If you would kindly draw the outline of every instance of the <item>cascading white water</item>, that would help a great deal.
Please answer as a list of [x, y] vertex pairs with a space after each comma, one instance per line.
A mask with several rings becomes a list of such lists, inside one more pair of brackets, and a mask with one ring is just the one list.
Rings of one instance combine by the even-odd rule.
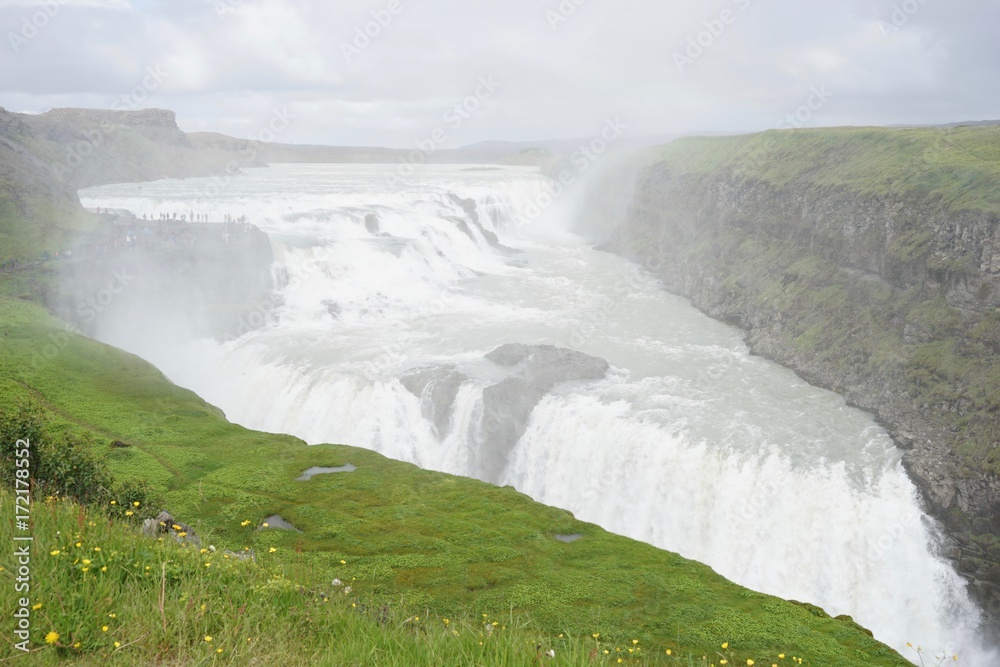
[[[498, 480], [612, 530], [704, 562], [733, 580], [759, 590], [820, 605], [833, 614], [848, 614], [904, 653], [906, 642], [961, 654], [963, 665], [993, 664], [975, 637], [979, 615], [954, 569], [938, 555], [939, 534], [921, 508], [890, 439], [868, 414], [850, 408], [834, 393], [811, 387], [781, 366], [750, 356], [737, 331], [700, 314], [686, 302], [663, 292], [651, 275], [624, 260], [593, 250], [579, 237], [527, 219], [523, 212], [545, 192], [545, 179], [531, 169], [428, 166], [402, 182], [391, 165], [283, 165], [246, 173], [220, 189], [207, 179], [99, 187], [81, 193], [87, 206], [115, 207], [154, 217], [161, 212], [244, 215], [270, 234], [283, 284], [278, 308], [266, 324], [224, 344], [204, 339], [173, 347], [148, 346], [112, 330], [99, 331], [100, 338], [141, 355], [248, 427], [298, 435], [310, 443], [339, 442], [369, 448], [434, 470], [483, 477], [475, 452], [492, 444], [484, 419], [484, 388], [498, 382], [505, 372], [482, 356], [503, 343], [551, 344], [606, 359], [613, 369], [604, 380], [560, 384], [536, 405]], [[400, 381], [415, 369], [446, 367], [462, 374], [448, 405], [430, 406]], [[449, 193], [476, 200], [481, 230]], [[447, 411], [441, 424], [427, 416], [435, 407]]]

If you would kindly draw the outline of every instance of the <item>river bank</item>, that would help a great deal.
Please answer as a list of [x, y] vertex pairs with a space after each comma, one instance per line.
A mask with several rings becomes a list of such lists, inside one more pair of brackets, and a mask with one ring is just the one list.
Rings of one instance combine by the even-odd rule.
[[988, 185], [998, 163], [987, 159], [1000, 145], [1000, 134], [989, 128], [952, 130], [825, 130], [722, 139], [680, 140], [652, 159], [639, 175], [622, 224], [604, 247], [651, 268], [669, 291], [687, 297], [703, 312], [743, 328], [752, 351], [792, 368], [810, 382], [840, 392], [852, 404], [873, 412], [904, 451], [904, 466], [923, 493], [930, 513], [942, 522], [956, 542], [946, 553], [971, 583], [996, 628], [1000, 603], [1000, 484], [997, 475], [1000, 446], [1000, 228], [997, 202]]

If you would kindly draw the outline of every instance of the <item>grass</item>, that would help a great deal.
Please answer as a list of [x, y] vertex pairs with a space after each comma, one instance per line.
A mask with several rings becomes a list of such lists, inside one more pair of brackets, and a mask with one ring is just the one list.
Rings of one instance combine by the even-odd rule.
[[[611, 646], [628, 647], [630, 643], [687, 656], [714, 656], [725, 641], [736, 660], [760, 660], [783, 653], [820, 665], [903, 665], [908, 663], [846, 619], [833, 619], [818, 610], [749, 591], [723, 579], [705, 566], [578, 521], [565, 511], [539, 505], [515, 490], [421, 470], [365, 450], [333, 445], [310, 447], [291, 437], [253, 432], [231, 424], [196, 395], [171, 385], [158, 371], [132, 355], [71, 334], [35, 302], [0, 297], [0, 409], [29, 398], [49, 412], [52, 431], [90, 434], [104, 444], [121, 439], [129, 448], [100, 447], [117, 478], [148, 480], [164, 499], [164, 507], [195, 528], [204, 543], [236, 552], [253, 548], [265, 571], [312, 590], [339, 576], [368, 609], [387, 607], [402, 616], [461, 619], [472, 629], [483, 612], [527, 633], [511, 641], [509, 663], [486, 661], [482, 664], [530, 664], [534, 654], [521, 651], [521, 643], [570, 637], [585, 642], [558, 659], [575, 660], [595, 632]], [[246, 660], [246, 636], [261, 637], [257, 629], [302, 622], [314, 605], [298, 593], [262, 590], [263, 575], [223, 567], [218, 590], [282, 616], [247, 628], [244, 608], [223, 605], [207, 630], [176, 609], [180, 635], [162, 635], [152, 593], [167, 554], [141, 540], [113, 548], [123, 554], [147, 554], [113, 563], [118, 582], [134, 582], [135, 592], [106, 590], [91, 598], [85, 587], [105, 581], [92, 568], [85, 576], [65, 559], [40, 559], [38, 567], [69, 568], [59, 575], [40, 569], [38, 599], [64, 622], [53, 630], [81, 642], [81, 660], [119, 659], [95, 629], [103, 613], [127, 614], [136, 629], [115, 635], [120, 642], [139, 654], [192, 665], [212, 657], [196, 640], [203, 633], [225, 638], [234, 661]], [[35, 506], [37, 552], [73, 552], [65, 536], [80, 531], [83, 544], [98, 546], [122, 529], [93, 514], [68, 531], [57, 509]], [[323, 651], [340, 665], [340, 648], [302, 633], [287, 636], [288, 643], [273, 650], [289, 662], [308, 661]], [[383, 664], [437, 664], [434, 652], [406, 626], [401, 633], [372, 644], [420, 653], [422, 661]], [[358, 472], [295, 481], [310, 466], [335, 466], [348, 463], [358, 466]], [[278, 513], [304, 532], [256, 530], [263, 518]], [[208, 581], [193, 579], [175, 591], [189, 590], [188, 599]], [[1, 604], [13, 606], [10, 581], [0, 586]], [[581, 541], [563, 545], [554, 534], [583, 533]], [[368, 636], [377, 637], [386, 630], [363, 618]], [[176, 566], [193, 577], [194, 568], [177, 553]], [[325, 618], [322, 623], [345, 623], [344, 616]], [[260, 643], [262, 665], [272, 650]], [[752, 548], [733, 535], [733, 548]], [[123, 611], [104, 607], [108, 597]], [[457, 650], [477, 650], [478, 642]]]
[[993, 186], [1000, 178], [1000, 126], [988, 127], [926, 128], [829, 128], [788, 131], [778, 130], [734, 137], [703, 137], [681, 138], [664, 147], [655, 159], [686, 174], [732, 173], [781, 186], [806, 184], [812, 187], [841, 188], [862, 195], [894, 195], [932, 199], [952, 210], [973, 210], [1000, 213], [1000, 192]]
[[[682, 649], [655, 647], [637, 639], [612, 642], [597, 634], [543, 634], [525, 615], [505, 610], [446, 617], [388, 602], [376, 602], [341, 582], [322, 580], [311, 567], [270, 554], [260, 554], [255, 561], [240, 560], [171, 537], [154, 541], [136, 534], [135, 530], [65, 500], [50, 499], [32, 507], [35, 536], [32, 577], [38, 584], [27, 603], [33, 633], [39, 638], [33, 649], [32, 664], [85, 664], [94, 661], [112, 665], [150, 664], [421, 665], [681, 665], [746, 664], [744, 652], [723, 641], [706, 656], [691, 655]], [[780, 652], [757, 656], [757, 664], [799, 664], [795, 655]], [[14, 515], [13, 495], [5, 491], [0, 492], [0, 513]], [[9, 522], [4, 522], [0, 538], [9, 544], [12, 537]], [[10, 610], [18, 608], [16, 601], [4, 600]]]

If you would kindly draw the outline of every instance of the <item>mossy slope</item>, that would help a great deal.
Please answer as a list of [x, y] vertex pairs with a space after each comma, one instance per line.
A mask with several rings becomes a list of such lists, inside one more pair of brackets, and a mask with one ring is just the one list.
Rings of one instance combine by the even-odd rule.
[[[56, 429], [83, 430], [106, 442], [120, 439], [132, 447], [109, 450], [108, 457], [117, 476], [146, 479], [160, 490], [171, 513], [196, 527], [203, 540], [224, 548], [280, 554], [286, 564], [326, 578], [341, 577], [370, 601], [458, 616], [523, 611], [546, 633], [582, 636], [598, 633], [612, 641], [639, 639], [648, 645], [712, 655], [724, 641], [740, 656], [760, 658], [785, 652], [819, 665], [906, 665], [906, 661], [847, 621], [735, 586], [702, 565], [578, 521], [566, 512], [539, 505], [516, 491], [419, 469], [364, 450], [341, 446], [308, 447], [292, 437], [253, 432], [226, 422], [218, 411], [191, 393], [173, 386], [156, 370], [134, 356], [63, 331], [63, 326], [38, 306], [27, 301], [0, 299], [0, 405], [31, 398], [52, 413]], [[308, 467], [349, 463], [359, 466], [357, 472], [317, 477], [309, 482], [294, 481]], [[278, 512], [304, 533], [255, 529], [264, 517]], [[554, 534], [581, 533], [585, 538], [570, 545], [557, 542]], [[752, 548], [733, 535], [732, 549]]]

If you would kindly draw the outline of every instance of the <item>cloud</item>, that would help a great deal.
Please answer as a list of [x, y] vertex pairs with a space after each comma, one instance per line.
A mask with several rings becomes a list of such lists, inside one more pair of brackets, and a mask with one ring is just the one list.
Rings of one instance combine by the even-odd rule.
[[[804, 102], [814, 86], [827, 86], [835, 97], [809, 120], [810, 125], [929, 123], [997, 116], [1000, 105], [1000, 46], [993, 33], [1000, 20], [1000, 5], [993, 0], [847, 0], [841, 3], [803, 3], [799, 0], [704, 0], [621, 0], [578, 4], [553, 0], [510, 0], [504, 4], [477, 0], [361, 0], [326, 3], [319, 0], [68, 0], [37, 34], [15, 53], [0, 42], [0, 88], [4, 107], [40, 110], [55, 104], [106, 106], [138, 84], [149, 66], [163, 67], [170, 75], [144, 104], [173, 107], [184, 126], [249, 135], [277, 108], [295, 109], [298, 117], [282, 140], [409, 146], [439, 124], [446, 110], [472, 93], [480, 76], [493, 76], [504, 84], [454, 135], [453, 141], [588, 136], [612, 115], [629, 120], [630, 133], [659, 135], [687, 131], [767, 129]], [[0, 36], [16, 35], [41, 4], [0, 2]], [[685, 53], [692, 41], [705, 44], [681, 71], [674, 56]], [[359, 52], [345, 58], [345, 44]]]
[[60, 5], [66, 7], [80, 7], [125, 10], [132, 10], [132, 4], [127, 0], [0, 0], [0, 8], [17, 6], [24, 7], [42, 7], [56, 5]]

